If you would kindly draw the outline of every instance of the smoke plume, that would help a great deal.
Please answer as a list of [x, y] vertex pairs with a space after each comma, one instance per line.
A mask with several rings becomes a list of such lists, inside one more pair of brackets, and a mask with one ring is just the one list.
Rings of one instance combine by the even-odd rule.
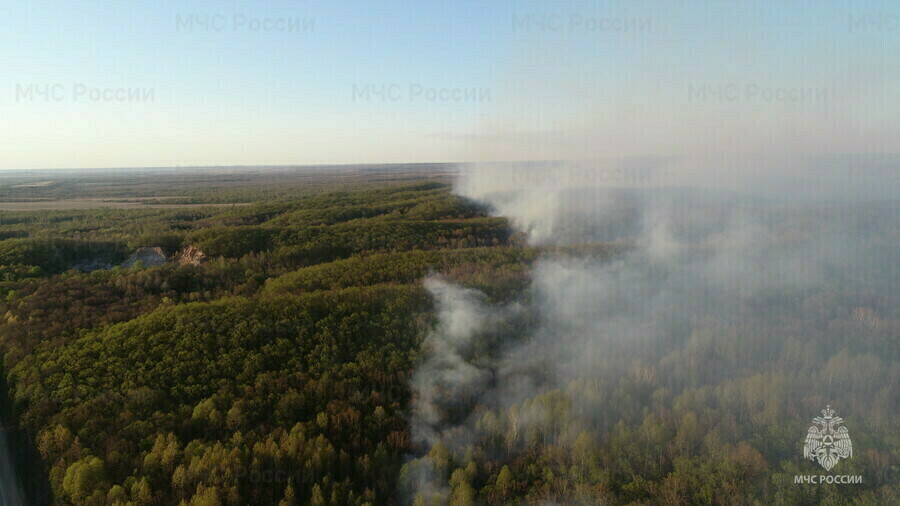
[[[582, 433], [601, 440], [620, 421], [640, 423], [643, 409], [692, 388], [737, 386], [757, 375], [782, 375], [787, 386], [779, 396], [735, 399], [734, 411], [776, 410], [779, 417], [801, 419], [816, 413], [829, 402], [874, 418], [895, 416], [894, 405], [881, 387], [899, 382], [889, 358], [860, 352], [843, 371], [861, 367], [868, 369], [836, 383], [832, 356], [854, 338], [882, 339], [898, 330], [897, 278], [899, 225], [895, 181], [867, 193], [875, 182], [842, 180], [840, 159], [807, 158], [782, 161], [761, 159], [728, 165], [728, 177], [715, 176], [727, 160], [640, 159], [567, 163], [515, 164], [463, 167], [455, 192], [484, 204], [528, 235], [529, 243], [537, 246], [615, 243], [627, 246], [627, 253], [612, 258], [562, 253], [555, 247], [535, 264], [525, 307], [489, 306], [482, 294], [434, 278], [425, 281], [438, 306], [439, 324], [426, 341], [424, 359], [414, 377], [413, 436], [424, 452], [406, 468], [410, 498], [446, 501], [452, 487], [447, 475], [450, 460], [458, 468], [474, 462], [477, 451], [495, 451], [500, 461], [513, 460], [521, 450], [538, 440], [569, 448]], [[797, 359], [823, 376], [799, 377], [781, 357], [794, 345], [809, 347]], [[525, 314], [538, 315], [525, 336], [497, 331]], [[878, 321], [877, 329], [832, 324], [860, 318], [863, 313]], [[643, 394], [639, 399], [620, 391], [622, 384]]]

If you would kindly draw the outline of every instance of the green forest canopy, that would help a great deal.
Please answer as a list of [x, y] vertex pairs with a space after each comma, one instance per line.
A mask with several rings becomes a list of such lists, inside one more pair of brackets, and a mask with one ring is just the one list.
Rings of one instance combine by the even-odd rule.
[[[328, 183], [267, 199], [261, 188], [228, 188], [179, 197], [187, 203], [241, 202], [242, 206], [173, 208], [22, 211], [0, 213], [0, 346], [13, 417], [40, 457], [34, 468], [48, 480], [53, 500], [60, 504], [388, 504], [407, 500], [399, 485], [414, 448], [408, 430], [409, 382], [424, 337], [434, 322], [432, 303], [420, 280], [432, 272], [485, 292], [492, 304], [528, 298], [528, 277], [542, 250], [525, 246], [503, 218], [490, 217], [485, 209], [452, 195], [446, 182], [425, 180], [336, 187]], [[471, 450], [459, 456], [437, 446], [429, 450], [453, 489], [448, 499], [455, 504], [602, 501], [625, 504], [696, 503], [884, 504], [896, 499], [898, 435], [891, 418], [900, 376], [896, 356], [878, 356], [877, 350], [897, 349], [884, 300], [874, 295], [862, 306], [858, 297], [834, 292], [796, 298], [797, 311], [822, 311], [822, 325], [845, 329], [846, 342], [823, 342], [817, 334], [799, 334], [784, 311], [777, 334], [761, 333], [751, 319], [727, 330], [700, 323], [679, 346], [637, 356], [630, 363], [609, 365], [610, 374], [594, 381], [573, 381], [566, 391], [547, 391], [505, 412], [484, 412]], [[803, 463], [797, 452], [796, 420], [781, 419], [790, 384], [810, 384], [836, 377], [856, 388], [859, 450], [843, 471], [864, 476], [863, 485], [800, 487], [790, 482]], [[166, 264], [158, 267], [116, 268], [135, 248], [160, 246], [171, 252], [192, 244], [211, 258], [201, 265]], [[538, 405], [551, 416], [527, 434], [509, 430], [512, 419]], [[542, 253], [615, 255], [627, 246], [596, 243]], [[868, 307], [879, 307], [881, 317], [863, 315]], [[695, 357], [707, 357], [707, 366], [698, 368]], [[888, 378], [872, 385], [870, 377]]]

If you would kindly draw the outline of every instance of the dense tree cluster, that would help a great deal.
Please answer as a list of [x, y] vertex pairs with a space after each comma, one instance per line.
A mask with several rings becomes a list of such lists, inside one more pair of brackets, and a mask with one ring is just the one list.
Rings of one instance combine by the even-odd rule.
[[[839, 279], [826, 290], [780, 294], [775, 301], [740, 296], [719, 302], [735, 305], [739, 317], [726, 323], [709, 319], [673, 324], [675, 339], [650, 345], [640, 340], [607, 342], [589, 377], [575, 378], [499, 410], [470, 405], [475, 430], [461, 450], [438, 445], [423, 449], [410, 441], [410, 382], [425, 337], [435, 324], [433, 302], [420, 281], [432, 272], [484, 293], [489, 304], [528, 303], [533, 264], [549, 257], [608, 259], [629, 250], [629, 244], [579, 244], [574, 240], [590, 225], [623, 236], [636, 219], [624, 205], [615, 223], [572, 224], [566, 247], [526, 247], [505, 221], [451, 194], [449, 185], [439, 181], [368, 184], [312, 181], [300, 187], [269, 185], [199, 189], [189, 195], [163, 188], [150, 203], [180, 202], [198, 207], [0, 212], [0, 343], [10, 411], [41, 459], [31, 471], [45, 475], [54, 503], [102, 505], [383, 504], [529, 504], [546, 502], [593, 504], [846, 504], [885, 504], [897, 501], [896, 406], [900, 385], [897, 298], [883, 292], [885, 268], [865, 274], [873, 287], [844, 288]], [[841, 411], [852, 414], [858, 450], [841, 471], [865, 476], [860, 487], [800, 487], [792, 476], [810, 471], [797, 453], [804, 434], [797, 432], [827, 401], [817, 394], [824, 383], [841, 392]], [[172, 252], [191, 244], [211, 258], [201, 265], [116, 267], [137, 247], [158, 246]], [[539, 315], [525, 311], [507, 326], [475, 342], [473, 353], [491, 357], [535, 327]], [[402, 489], [419, 468], [410, 459], [424, 450], [449, 489], [432, 497]], [[102, 186], [97, 196], [126, 199], [141, 196], [126, 184]], [[30, 190], [37, 196], [68, 196], [72, 191], [63, 185]], [[778, 307], [762, 322], [755, 306]]]
[[[450, 195], [445, 184], [417, 183], [323, 192], [280, 201], [225, 208], [9, 213], [18, 231], [0, 243], [4, 273], [0, 336], [12, 410], [38, 450], [55, 502], [79, 504], [377, 504], [394, 501], [398, 471], [410, 449], [405, 414], [410, 395], [407, 383], [420, 341], [431, 322], [431, 302], [418, 281], [429, 272], [441, 272], [459, 281], [492, 286], [498, 297], [509, 297], [523, 287], [536, 252], [517, 246], [503, 219], [487, 218], [478, 207]], [[192, 244], [213, 258], [205, 264], [79, 270], [81, 263], [121, 261], [131, 247], [160, 246], [169, 250]], [[101, 227], [100, 222], [111, 216], [121, 229]], [[56, 222], [51, 235], [41, 225]]]
[[[892, 504], [897, 502], [898, 456], [895, 421], [900, 380], [897, 344], [900, 323], [897, 298], [835, 292], [786, 295], [780, 312], [761, 322], [748, 308], [769, 301], [745, 300], [747, 316], [727, 325], [714, 321], [695, 322], [681, 339], [653, 343], [603, 340], [602, 356], [592, 355], [590, 377], [572, 379], [558, 389], [543, 391], [503, 410], [474, 408], [475, 433], [458, 436], [467, 443], [453, 451], [439, 443], [428, 449], [427, 461], [410, 464], [401, 472], [411, 476], [423, 471], [416, 466], [429, 465], [451, 488], [432, 497], [407, 491], [417, 504], [494, 504], [551, 502], [569, 504], [747, 504], [752, 502], [783, 504]], [[830, 474], [862, 475], [862, 485], [798, 485], [794, 476], [824, 473], [820, 467], [803, 459], [801, 450], [810, 421], [828, 402], [838, 402], [851, 427], [855, 453]], [[817, 330], [808, 328], [808, 318], [819, 322]]]

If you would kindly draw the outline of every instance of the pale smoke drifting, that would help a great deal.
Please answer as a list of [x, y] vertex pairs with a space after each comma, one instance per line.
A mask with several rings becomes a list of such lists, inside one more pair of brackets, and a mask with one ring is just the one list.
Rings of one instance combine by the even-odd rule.
[[[802, 185], [808, 165], [782, 161], [780, 166], [794, 172], [772, 171], [772, 160], [747, 163], [756, 173], [736, 172], [708, 183], [717, 166], [656, 159], [652, 160], [564, 164], [540, 164], [466, 167], [456, 185], [456, 193], [484, 203], [528, 235], [531, 245], [561, 245], [614, 241], [631, 245], [630, 253], [613, 259], [546, 256], [533, 267], [529, 312], [541, 316], [538, 328], [502, 348], [503, 352], [491, 359], [472, 353], [473, 344], [499, 323], [521, 314], [506, 307], [489, 307], [480, 293], [433, 279], [425, 281], [438, 306], [439, 325], [426, 341], [425, 358], [414, 376], [413, 436], [426, 452], [436, 446], [459, 457], [477, 443], [479, 420], [489, 411], [504, 411], [510, 418], [509, 447], [513, 447], [533, 429], [550, 432], [559, 421], [527, 401], [550, 390], [564, 391], [574, 380], [614, 378], [636, 373], [630, 368], [637, 359], [656, 364], [667, 355], [696, 345], [692, 329], [704, 321], [732, 327], [751, 318], [755, 325], [766, 326], [767, 316], [779, 310], [775, 305], [750, 306], [773, 297], [836, 286], [847, 291], [865, 285], [887, 294], [898, 281], [895, 266], [900, 225], [895, 192], [892, 199], [866, 203], [857, 201], [868, 193], [836, 177], [818, 179], [813, 190]], [[427, 454], [409, 464], [405, 483], [411, 493], [446, 501], [449, 490], [444, 470]], [[618, 405], [593, 406], [572, 394], [573, 407], [599, 431], [616, 424]], [[650, 374], [667, 374], [666, 385], [676, 392], [687, 383], [690, 372], [662, 369]], [[701, 365], [700, 374], [721, 377], [734, 373]], [[884, 305], [877, 310], [884, 322], [897, 317]], [[797, 325], [815, 327], [809, 315], [797, 315]], [[571, 441], [573, 434], [559, 434], [561, 445]], [[787, 332], [774, 327], [755, 330], [765, 333]], [[840, 399], [841, 391], [821, 392]], [[722, 182], [741, 182], [743, 190]], [[812, 405], [802, 407], [814, 414], [818, 408]], [[872, 196], [885, 198], [884, 187]]]
[[412, 427], [412, 436], [415, 442], [429, 447], [440, 440], [440, 432], [447, 417], [447, 410], [465, 401], [466, 395], [483, 390], [489, 378], [489, 372], [466, 360], [474, 338], [494, 317], [484, 303], [484, 297], [477, 291], [460, 287], [431, 276], [423, 283], [435, 300], [439, 325], [425, 340], [423, 347], [426, 357], [412, 378], [412, 389], [417, 399], [413, 409], [415, 423]]
[[[463, 288], [431, 275], [423, 283], [434, 299], [437, 310], [438, 324], [423, 343], [424, 359], [415, 372], [411, 383], [414, 399], [412, 410], [411, 431], [414, 442], [424, 448], [431, 448], [440, 443], [459, 440], [464, 434], [447, 434], [448, 429], [452, 431], [455, 425], [448, 423], [455, 411], [467, 411], [468, 406], [479, 401], [480, 395], [486, 391], [493, 374], [490, 364], [479, 364], [472, 353], [476, 338], [518, 311], [518, 306], [512, 305], [502, 310], [487, 306], [484, 295], [475, 290]], [[440, 473], [429, 457], [424, 457], [408, 465], [405, 485], [414, 493], [429, 497], [446, 497], [448, 490], [440, 478]]]

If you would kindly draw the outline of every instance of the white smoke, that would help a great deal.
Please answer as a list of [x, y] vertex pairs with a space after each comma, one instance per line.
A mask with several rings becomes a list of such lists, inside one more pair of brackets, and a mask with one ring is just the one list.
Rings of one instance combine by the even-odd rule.
[[447, 410], [474, 393], [484, 389], [489, 378], [489, 372], [468, 361], [467, 358], [475, 338], [495, 316], [491, 314], [484, 301], [483, 295], [474, 290], [462, 288], [435, 277], [425, 279], [425, 286], [435, 299], [439, 325], [426, 339], [423, 345], [423, 352], [426, 358], [412, 378], [412, 389], [416, 399], [413, 409], [415, 423], [411, 427], [414, 442], [431, 446], [440, 441], [440, 432], [447, 417]]
[[[653, 159], [642, 165], [633, 161], [599, 162], [593, 171], [589, 163], [467, 166], [455, 187], [460, 195], [482, 202], [526, 234], [533, 245], [565, 245], [614, 241], [630, 245], [629, 253], [612, 259], [573, 255], [547, 254], [533, 268], [528, 311], [540, 317], [539, 327], [501, 348], [502, 352], [490, 358], [472, 352], [472, 346], [488, 329], [521, 313], [505, 307], [488, 306], [480, 293], [433, 279], [425, 281], [438, 306], [439, 327], [426, 339], [425, 358], [414, 376], [413, 437], [427, 450], [438, 445], [461, 460], [477, 441], [480, 420], [488, 412], [502, 412], [508, 419], [507, 448], [514, 448], [535, 434], [562, 430], [560, 417], [530, 400], [552, 391], [567, 391], [573, 381], [635, 376], [635, 381], [647, 381], [660, 371], [634, 372], [634, 362], [665, 363], [664, 356], [691, 345], [696, 324], [708, 321], [726, 327], [749, 317], [764, 328], [767, 315], [780, 311], [771, 303], [754, 309], [769, 297], [838, 285], [847, 290], [867, 283], [887, 290], [897, 282], [895, 269], [884, 279], [884, 266], [896, 261], [897, 241], [900, 234], [896, 201], [862, 203], [841, 193], [840, 185], [818, 185], [814, 199], [791, 200], [785, 193], [766, 193], [775, 183], [765, 180], [742, 192], [726, 184], [699, 185], [697, 174], [712, 174], [714, 167], [697, 167], [682, 178], [675, 172], [687, 162]], [[406, 482], [414, 493], [445, 498], [449, 490], [445, 474], [428, 454], [410, 465]], [[625, 407], [586, 405], [576, 394], [568, 399], [598, 429], [611, 426]], [[697, 372], [706, 375], [733, 374], [701, 361]], [[669, 388], [679, 391], [687, 372], [671, 372]], [[735, 174], [728, 180], [746, 180], [749, 174]], [[748, 341], [746, 354], [755, 352]], [[559, 433], [564, 440], [576, 435]], [[827, 205], [814, 202], [828, 197]]]

